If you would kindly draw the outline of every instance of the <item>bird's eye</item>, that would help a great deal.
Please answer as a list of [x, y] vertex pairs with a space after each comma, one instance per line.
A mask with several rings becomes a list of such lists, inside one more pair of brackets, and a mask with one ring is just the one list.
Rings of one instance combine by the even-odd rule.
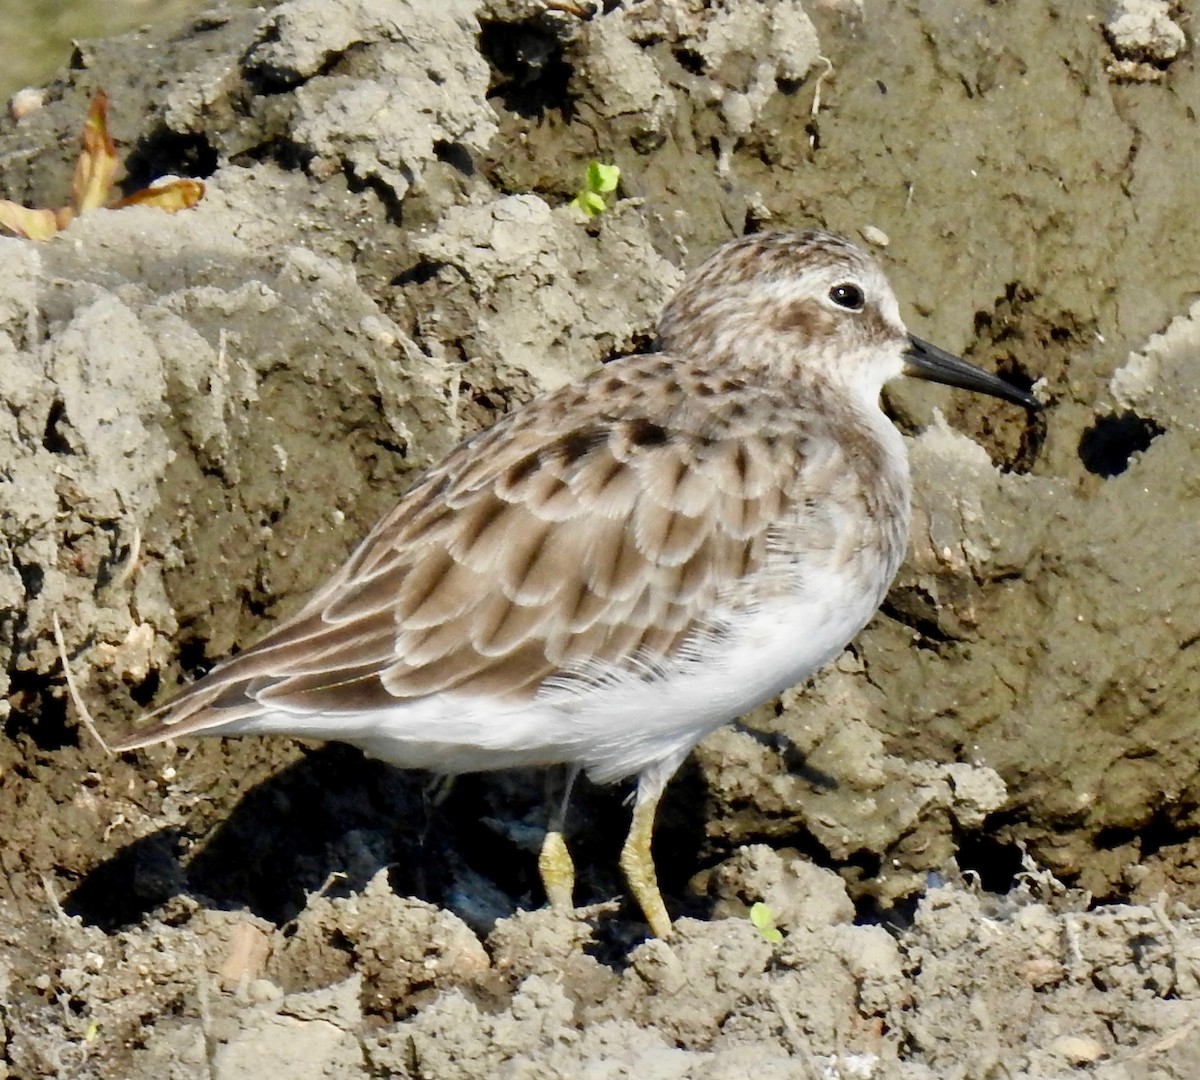
[[840, 283], [830, 288], [829, 297], [834, 304], [851, 311], [861, 311], [865, 303], [864, 293], [858, 285], [851, 283]]

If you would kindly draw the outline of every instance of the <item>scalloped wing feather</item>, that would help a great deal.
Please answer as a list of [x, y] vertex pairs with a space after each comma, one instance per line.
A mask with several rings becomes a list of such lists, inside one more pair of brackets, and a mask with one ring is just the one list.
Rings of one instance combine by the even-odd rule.
[[[329, 716], [328, 737], [336, 737], [337, 718], [451, 691], [530, 700], [545, 682], [575, 672], [627, 667], [657, 670], [692, 637], [718, 633], [712, 614], [724, 606], [757, 602], [744, 580], [755, 574], [759, 590], [783, 590], [796, 575], [757, 575], [778, 551], [771, 527], [783, 518], [809, 515], [801, 495], [802, 451], [796, 430], [780, 438], [779, 409], [762, 394], [757, 416], [746, 417], [745, 394], [730, 401], [707, 393], [699, 410], [694, 395], [672, 407], [679, 383], [657, 391], [640, 369], [662, 370], [664, 357], [630, 357], [620, 374], [607, 371], [518, 411], [461, 445], [440, 465], [426, 473], [302, 610], [247, 650], [223, 662], [155, 714], [159, 722], [116, 745], [120, 750], [227, 725], [265, 712]], [[804, 541], [828, 552], [833, 538], [808, 530]]]

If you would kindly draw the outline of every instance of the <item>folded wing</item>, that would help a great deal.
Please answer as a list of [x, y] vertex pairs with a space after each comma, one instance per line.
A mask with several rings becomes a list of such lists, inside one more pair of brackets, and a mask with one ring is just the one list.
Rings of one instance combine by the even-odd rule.
[[631, 408], [616, 416], [586, 383], [554, 394], [469, 440], [420, 480], [301, 611], [247, 650], [221, 663], [161, 709], [153, 725], [117, 745], [122, 750], [193, 732], [219, 729], [269, 713], [338, 719], [438, 694], [486, 695], [503, 700], [531, 699], [548, 678], [611, 666], [654, 670], [699, 635], [719, 633], [711, 618], [744, 578], [770, 558], [772, 524], [795, 512], [792, 490], [801, 465], [796, 441], [756, 432], [714, 410], [676, 416], [677, 424], [649, 420], [658, 410]]

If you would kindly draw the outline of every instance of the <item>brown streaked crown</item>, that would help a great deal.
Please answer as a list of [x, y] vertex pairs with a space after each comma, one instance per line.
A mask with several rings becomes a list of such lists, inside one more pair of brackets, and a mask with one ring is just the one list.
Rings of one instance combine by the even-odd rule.
[[[830, 378], [855, 385], [860, 396], [870, 397], [869, 385], [901, 373], [900, 355], [909, 340], [891, 290], [876, 260], [841, 238], [817, 229], [801, 233], [762, 233], [731, 241], [697, 269], [665, 309], [658, 326], [663, 349], [715, 368], [739, 368], [759, 381], [783, 384], [798, 380], [810, 385]], [[852, 285], [866, 301], [861, 309], [851, 310], [832, 301], [832, 288], [838, 285]]]

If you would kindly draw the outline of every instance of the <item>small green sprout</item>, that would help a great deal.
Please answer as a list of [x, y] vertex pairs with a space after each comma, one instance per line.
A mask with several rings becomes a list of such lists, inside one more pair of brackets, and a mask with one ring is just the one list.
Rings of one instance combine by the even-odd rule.
[[617, 165], [591, 161], [586, 167], [583, 187], [569, 204], [579, 209], [589, 220], [597, 217], [609, 208], [605, 197], [616, 191], [620, 177], [620, 170]]
[[765, 941], [772, 944], [777, 944], [783, 941], [783, 935], [775, 925], [774, 914], [769, 906], [762, 902], [756, 902], [749, 908], [749, 918], [752, 924], [759, 932]]

